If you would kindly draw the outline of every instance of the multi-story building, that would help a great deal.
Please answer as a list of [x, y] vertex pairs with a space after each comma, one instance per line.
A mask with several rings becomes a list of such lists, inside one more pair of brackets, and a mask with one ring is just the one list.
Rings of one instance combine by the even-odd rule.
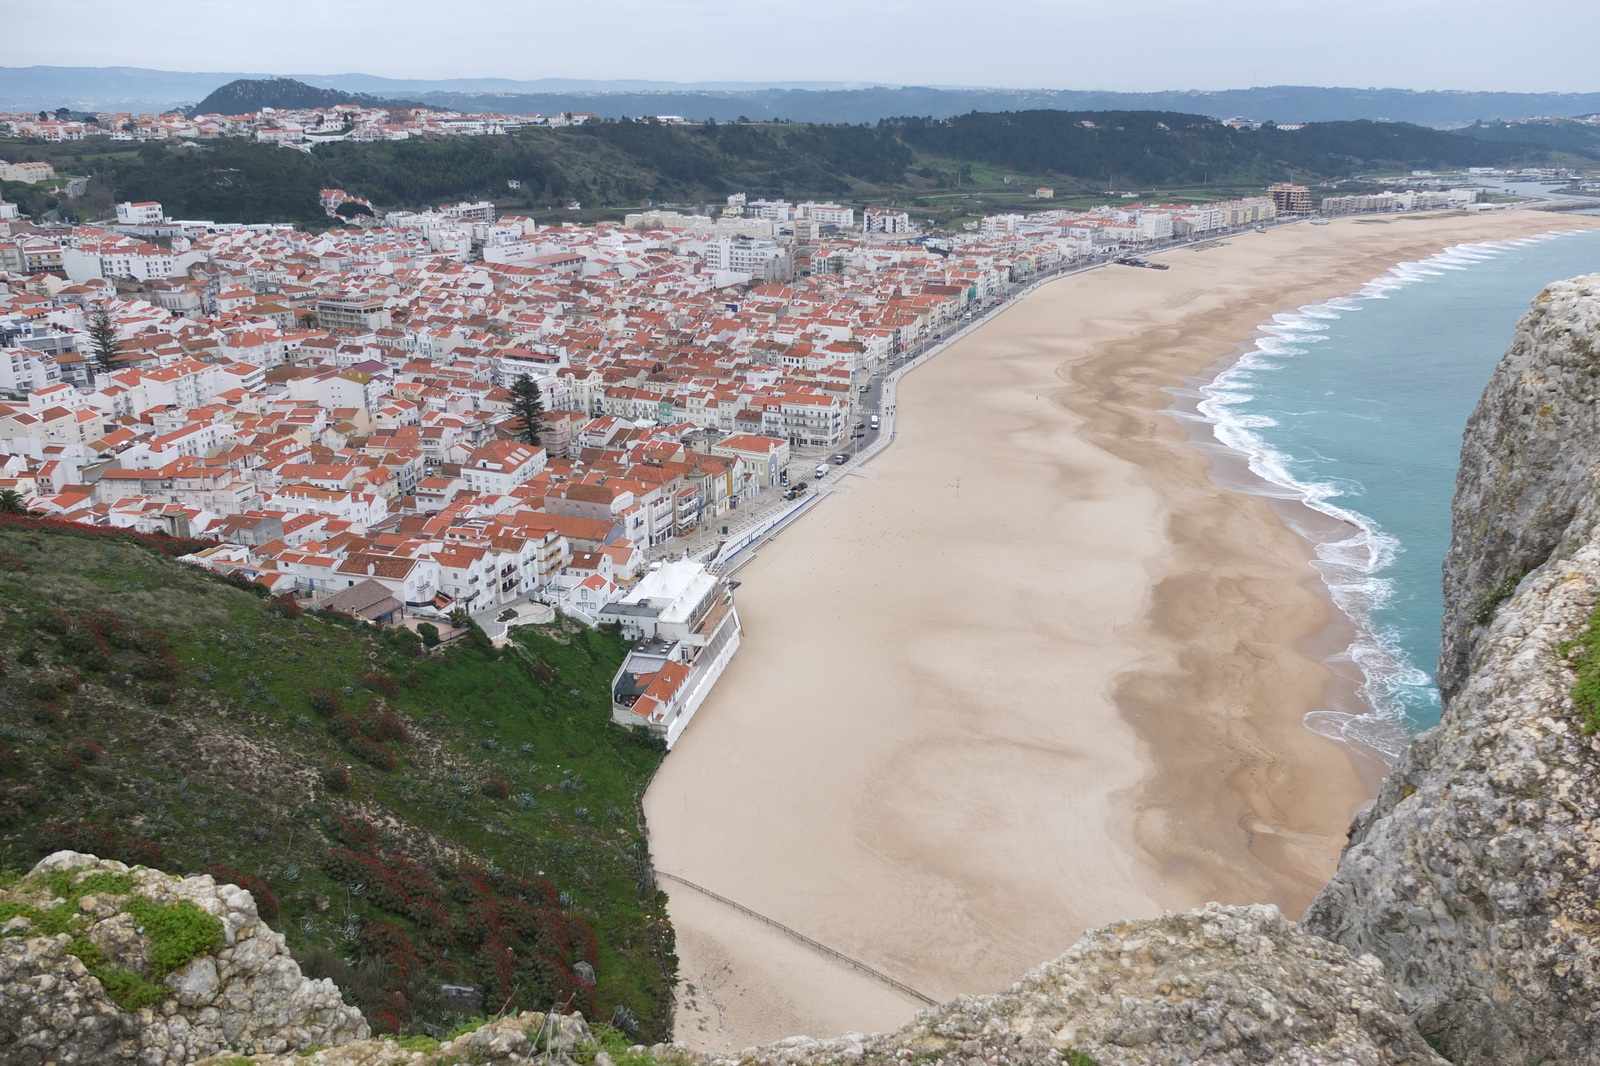
[[33, 162], [9, 163], [0, 159], [0, 180], [21, 182], [30, 184], [53, 179], [57, 176], [52, 164], [45, 162]]
[[725, 238], [708, 243], [705, 254], [705, 265], [711, 269], [750, 275], [752, 279], [766, 282], [787, 280], [792, 274], [792, 261], [786, 248], [774, 241], [737, 238]]
[[853, 208], [844, 207], [835, 203], [820, 203], [806, 202], [797, 207], [797, 217], [808, 219], [820, 226], [833, 226], [843, 230], [855, 227], [855, 213]]
[[319, 298], [316, 304], [318, 325], [325, 329], [363, 332], [389, 328], [393, 325], [391, 315], [383, 298], [358, 294], [343, 293]]
[[1307, 187], [1288, 183], [1278, 183], [1268, 187], [1267, 192], [1278, 214], [1291, 215], [1311, 214], [1314, 209], [1310, 192]]
[[863, 214], [863, 231], [870, 233], [899, 234], [912, 232], [912, 226], [909, 214], [905, 211], [889, 207], [867, 207]]
[[116, 208], [118, 225], [140, 226], [157, 225], [164, 221], [165, 216], [163, 207], [159, 202], [148, 201], [144, 202], [125, 202], [117, 204]]
[[631, 591], [600, 609], [599, 621], [620, 624], [623, 634], [639, 641], [613, 680], [612, 720], [624, 726], [644, 729], [663, 738], [670, 747], [682, 733], [740, 645], [741, 628], [730, 587], [696, 561], [663, 562], [646, 574]]

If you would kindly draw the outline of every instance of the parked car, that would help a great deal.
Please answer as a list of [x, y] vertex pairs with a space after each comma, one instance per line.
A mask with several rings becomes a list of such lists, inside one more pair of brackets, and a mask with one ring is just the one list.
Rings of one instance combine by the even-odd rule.
[[836, 465], [845, 465], [849, 460], [849, 455], [841, 453], [834, 456], [831, 461]]

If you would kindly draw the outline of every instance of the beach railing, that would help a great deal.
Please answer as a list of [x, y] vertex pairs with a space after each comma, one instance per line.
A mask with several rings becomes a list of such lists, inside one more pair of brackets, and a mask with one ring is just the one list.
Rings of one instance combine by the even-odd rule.
[[936, 1005], [938, 1001], [900, 981], [872, 967], [745, 906], [684, 878], [658, 870], [654, 871], [657, 877], [664, 878], [686, 886], [712, 899], [778, 930], [819, 952], [844, 963], [927, 1005]]

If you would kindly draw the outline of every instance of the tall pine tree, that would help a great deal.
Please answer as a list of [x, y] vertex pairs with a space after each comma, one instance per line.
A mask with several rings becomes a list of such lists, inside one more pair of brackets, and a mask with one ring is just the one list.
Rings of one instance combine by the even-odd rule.
[[517, 437], [530, 446], [537, 447], [541, 445], [542, 418], [544, 409], [541, 392], [536, 382], [526, 375], [522, 375], [510, 386], [512, 411], [522, 421], [522, 428]]
[[117, 369], [117, 358], [120, 352], [120, 346], [116, 325], [104, 306], [97, 305], [89, 316], [88, 325], [92, 361], [97, 372], [108, 373]]

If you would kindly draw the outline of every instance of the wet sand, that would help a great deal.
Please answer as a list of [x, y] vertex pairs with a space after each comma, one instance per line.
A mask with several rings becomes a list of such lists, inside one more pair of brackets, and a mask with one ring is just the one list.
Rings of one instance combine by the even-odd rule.
[[[1600, 219], [1528, 211], [1337, 221], [1230, 237], [1220, 247], [1162, 253], [1168, 272], [1109, 267], [1046, 284], [900, 382], [896, 443], [738, 572], [745, 643], [645, 797], [655, 863], [938, 998], [1001, 989], [1096, 925], [1208, 902], [1272, 902], [1297, 917], [1333, 869], [1351, 813], [1370, 797], [1376, 775], [1342, 746], [1305, 730], [1301, 717], [1329, 704], [1333, 676], [1320, 659], [1339, 623], [1310, 565], [1311, 549], [1260, 498], [1224, 490], [1207, 478], [1208, 459], [1169, 415], [1170, 389], [1214, 364], [1274, 313], [1349, 292], [1394, 265], [1455, 244], [1599, 225]], [[920, 1002], [680, 883], [667, 881], [682, 967], [676, 1037], [699, 1049], [734, 1049], [792, 1034], [884, 1030], [909, 1021]]]

